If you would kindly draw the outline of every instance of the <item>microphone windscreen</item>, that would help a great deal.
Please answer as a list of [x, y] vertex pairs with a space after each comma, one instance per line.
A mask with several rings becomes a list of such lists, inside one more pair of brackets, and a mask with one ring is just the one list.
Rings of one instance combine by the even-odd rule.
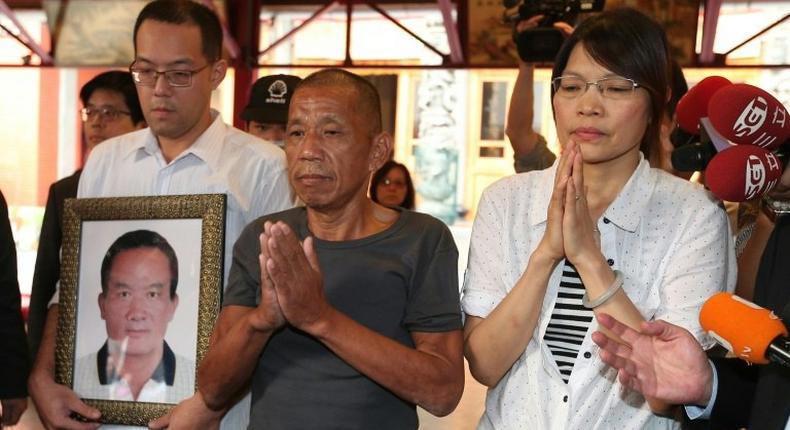
[[708, 164], [706, 171], [705, 184], [718, 199], [736, 202], [751, 200], [760, 197], [774, 187], [782, 174], [782, 166], [778, 158], [772, 153], [759, 147], [748, 145], [735, 145], [716, 154]]
[[766, 364], [768, 360], [765, 355], [767, 348], [773, 340], [780, 336], [787, 336], [787, 329], [778, 317], [769, 310], [756, 305], [730, 293], [718, 293], [707, 300], [701, 310], [699, 318], [701, 326], [723, 346], [740, 358], [753, 363]]
[[711, 76], [702, 80], [689, 90], [678, 102], [676, 110], [676, 119], [679, 126], [690, 134], [699, 134], [699, 122], [701, 118], [708, 116], [708, 109], [709, 101], [714, 93], [723, 87], [731, 85], [730, 81], [723, 77], [717, 76]]
[[708, 116], [711, 123], [718, 132], [727, 139], [736, 144], [748, 144], [771, 150], [783, 143], [790, 135], [790, 119], [784, 106], [777, 99], [767, 92], [757, 87], [746, 84], [735, 84], [722, 88], [713, 94], [708, 103]]

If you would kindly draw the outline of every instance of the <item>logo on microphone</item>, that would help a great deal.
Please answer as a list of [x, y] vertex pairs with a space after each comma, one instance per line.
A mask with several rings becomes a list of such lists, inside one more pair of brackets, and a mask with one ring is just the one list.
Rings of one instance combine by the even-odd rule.
[[733, 130], [738, 138], [754, 134], [764, 123], [767, 117], [768, 111], [767, 100], [761, 96], [757, 96], [747, 105], [733, 126]]
[[745, 183], [745, 197], [747, 201], [756, 197], [765, 184], [766, 176], [766, 169], [761, 159], [754, 155], [750, 155], [746, 163], [745, 176], [746, 174]]

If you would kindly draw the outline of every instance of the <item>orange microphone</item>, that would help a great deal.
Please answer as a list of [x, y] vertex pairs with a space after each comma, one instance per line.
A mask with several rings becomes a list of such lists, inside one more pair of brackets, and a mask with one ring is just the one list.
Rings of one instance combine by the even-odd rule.
[[702, 327], [723, 346], [739, 358], [751, 363], [766, 364], [770, 361], [790, 366], [790, 341], [787, 328], [773, 312], [729, 293], [718, 293], [706, 301], [701, 310], [699, 319]]

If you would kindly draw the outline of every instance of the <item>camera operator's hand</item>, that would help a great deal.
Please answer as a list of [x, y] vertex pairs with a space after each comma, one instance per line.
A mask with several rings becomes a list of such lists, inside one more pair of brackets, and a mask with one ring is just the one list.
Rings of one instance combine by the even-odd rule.
[[[516, 32], [520, 33], [529, 29], [536, 28], [545, 17], [545, 15], [536, 15], [527, 19], [519, 21], [516, 25]], [[570, 35], [573, 31], [573, 27], [569, 24], [565, 22], [559, 21], [553, 24], [554, 27], [562, 31], [566, 37]]]

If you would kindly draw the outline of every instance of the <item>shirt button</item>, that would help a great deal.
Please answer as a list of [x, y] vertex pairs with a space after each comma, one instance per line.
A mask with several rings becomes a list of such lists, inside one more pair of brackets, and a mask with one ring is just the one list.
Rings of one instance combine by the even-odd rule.
[[563, 398], [563, 402], [567, 403], [568, 399], [568, 397], [566, 394]]
[[589, 351], [584, 353], [584, 357], [588, 359], [591, 358], [591, 354]]
[[611, 259], [607, 259], [607, 263], [609, 266], [613, 266], [614, 264], [614, 260], [610, 258]]
[[603, 221], [605, 224], [609, 224], [610, 222], [610, 220], [609, 219], [605, 217], [603, 220]]

